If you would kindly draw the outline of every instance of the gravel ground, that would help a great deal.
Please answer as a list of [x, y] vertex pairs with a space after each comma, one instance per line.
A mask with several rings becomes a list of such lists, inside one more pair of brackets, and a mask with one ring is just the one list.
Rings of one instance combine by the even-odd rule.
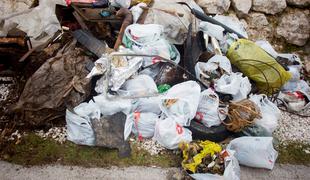
[[161, 153], [165, 150], [166, 150], [166, 149], [155, 141], [151, 139], [144, 139], [141, 141], [134, 138], [130, 138], [130, 142], [134, 144], [136, 144], [138, 149], [142, 149], [146, 151], [151, 155], [154, 156], [152, 155], [157, 155]]
[[51, 138], [58, 142], [62, 144], [63, 143], [67, 140], [67, 131], [66, 127], [52, 127], [54, 128], [50, 128], [47, 132], [42, 131], [44, 130], [37, 131], [34, 133], [40, 137], [45, 138], [43, 139], [50, 138]]
[[[0, 102], [5, 101], [7, 98], [10, 92], [10, 88], [12, 87], [12, 84], [0, 83]], [[12, 82], [13, 80], [13, 78], [11, 77], [0, 77], [0, 81]]]
[[274, 136], [278, 138], [280, 142], [291, 141], [297, 141], [305, 143], [310, 144], [310, 117], [301, 117], [297, 115], [294, 115], [290, 113], [282, 111], [282, 113], [281, 117], [278, 122], [278, 127], [276, 131], [274, 132]]

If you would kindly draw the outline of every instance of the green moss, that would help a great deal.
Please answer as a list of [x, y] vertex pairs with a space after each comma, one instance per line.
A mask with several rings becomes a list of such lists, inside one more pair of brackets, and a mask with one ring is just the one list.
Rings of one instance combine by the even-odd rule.
[[278, 146], [277, 149], [279, 153], [278, 160], [277, 158], [277, 163], [286, 164], [298, 164], [309, 165], [310, 163], [310, 154], [305, 151], [310, 151], [310, 145], [298, 142], [286, 142], [284, 146], [283, 144]]
[[[179, 167], [182, 159], [178, 156], [169, 151], [163, 154], [152, 156], [146, 151], [137, 149], [136, 145], [132, 144], [132, 150], [131, 157], [127, 158], [118, 158], [118, 150], [99, 147], [94, 147], [82, 146], [67, 142], [63, 144], [60, 144], [50, 139], [45, 140], [31, 133], [29, 135], [24, 137], [21, 143], [17, 145], [13, 143], [0, 147], [0, 159], [14, 163], [28, 166], [33, 165], [38, 165], [58, 163], [65, 165], [74, 165], [88, 167], [107, 167], [116, 166], [120, 167], [133, 166], [147, 166], [170, 167]], [[286, 145], [279, 145], [277, 149], [279, 153], [277, 163], [286, 164], [297, 164], [310, 165], [310, 154], [307, 154], [307, 151], [310, 151], [310, 145], [296, 142], [286, 142]]]
[[287, 43], [286, 43], [284, 47], [284, 51], [290, 53], [290, 52], [294, 52], [303, 50], [302, 47], [295, 45]]
[[137, 165], [135, 166], [151, 166], [168, 167], [179, 166], [181, 159], [170, 152], [160, 155], [151, 156], [149, 153], [143, 150], [139, 150], [133, 145], [132, 150], [131, 157], [127, 158], [118, 158], [118, 150], [99, 147], [92, 147], [76, 145], [70, 142], [68, 142], [61, 144], [49, 139], [45, 140], [33, 134], [28, 134], [19, 145], [11, 144], [1, 149], [0, 155], [0, 159], [8, 161], [13, 163], [25, 165], [39, 165], [55, 163], [59, 163], [65, 165], [75, 165], [89, 167], [104, 167], [117, 166], [121, 167]]

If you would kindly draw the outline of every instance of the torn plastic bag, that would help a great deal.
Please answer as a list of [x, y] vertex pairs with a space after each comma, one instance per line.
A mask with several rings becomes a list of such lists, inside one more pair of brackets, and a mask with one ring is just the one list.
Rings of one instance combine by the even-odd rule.
[[233, 140], [228, 144], [227, 149], [236, 151], [235, 156], [238, 160], [241, 165], [245, 165], [246, 166], [260, 168], [273, 169], [276, 160], [278, 155], [278, 152], [274, 149], [273, 144], [273, 138], [271, 137], [241, 137]]
[[231, 65], [229, 59], [228, 61], [227, 57], [219, 55], [216, 55], [209, 59], [207, 63], [202, 62], [198, 62], [195, 67], [196, 77], [204, 82], [204, 84], [209, 85], [212, 79], [213, 80], [215, 81], [224, 73], [230, 74], [232, 71]]
[[138, 70], [142, 65], [143, 58], [139, 57], [122, 57], [122, 59], [126, 58], [127, 61], [123, 61], [126, 63], [125, 65], [117, 66], [116, 65], [112, 63], [112, 68], [110, 82], [109, 82], [112, 86], [111, 90], [116, 91], [125, 83], [125, 81], [138, 71]]
[[125, 141], [129, 136], [132, 131], [140, 140], [143, 138], [150, 138], [154, 136], [155, 126], [156, 121], [159, 120], [159, 116], [158, 115], [153, 113], [149, 113], [133, 112], [127, 116], [126, 122], [125, 124], [124, 135]]
[[91, 61], [87, 55], [86, 57], [81, 49], [75, 47], [75, 42], [65, 46], [62, 50], [59, 50], [56, 56], [46, 61], [27, 81], [19, 100], [13, 109], [17, 112], [22, 112], [23, 119], [33, 125], [39, 125], [64, 116], [66, 111], [66, 107], [71, 108], [75, 107], [83, 101], [89, 96], [91, 89], [90, 80], [86, 78], [87, 74], [89, 73], [85, 67]]
[[208, 22], [202, 21], [199, 25], [199, 29], [208, 35], [215, 38], [220, 41], [221, 41], [225, 38], [224, 37], [223, 33], [225, 29], [222, 27], [218, 25], [213, 24]]
[[245, 29], [240, 21], [237, 20], [239, 19], [234, 19], [233, 17], [220, 15], [215, 15], [217, 16], [212, 17], [216, 20], [229, 27], [246, 38], [248, 38], [248, 37], [247, 33]]
[[225, 119], [226, 117], [226, 113], [221, 113], [220, 109], [224, 110], [226, 112], [228, 112], [228, 109], [220, 108], [219, 107], [219, 98], [217, 94], [211, 89], [209, 87], [209, 89], [202, 91], [200, 96], [200, 100], [195, 118], [198, 122], [200, 122], [206, 126], [208, 127], [217, 126], [221, 124], [221, 121]]
[[124, 127], [126, 119], [126, 115], [123, 113], [119, 112], [110, 116], [106, 116], [101, 118], [102, 119], [95, 119], [91, 121], [93, 129], [94, 129], [96, 140], [96, 146], [106, 147], [111, 148], [117, 148], [119, 151], [118, 155], [122, 158], [131, 156], [130, 155], [131, 149], [128, 141], [124, 141]]
[[93, 97], [95, 103], [99, 106], [101, 113], [103, 116], [107, 116], [112, 115], [118, 112], [122, 112], [126, 114], [130, 113], [132, 110], [132, 101], [129, 99], [119, 99], [112, 97], [109, 98], [109, 99], [104, 95], [106, 94], [101, 94], [101, 95]]
[[108, 64], [108, 60], [106, 56], [105, 55], [103, 56], [97, 60], [96, 60], [94, 64], [96, 65], [92, 68], [91, 72], [87, 75], [87, 78], [91, 78], [91, 77], [104, 74], [107, 70]]
[[300, 71], [302, 68], [302, 64], [301, 60], [298, 55], [294, 54], [291, 54], [279, 53], [277, 57], [277, 61], [280, 63], [288, 66], [292, 66], [298, 68]]
[[242, 73], [251, 79], [255, 82], [260, 92], [264, 92], [267, 94], [271, 94], [279, 90], [279, 88], [283, 86], [291, 77], [290, 73], [286, 72], [284, 68], [273, 58], [257, 45], [249, 40], [243, 39], [239, 39], [238, 41], [232, 44], [228, 51], [227, 56], [230, 60], [232, 64], [236, 66]]
[[[157, 55], [169, 59], [173, 60], [175, 63], [179, 63], [180, 59], [180, 54], [174, 45], [169, 44], [167, 40], [164, 39], [162, 35], [163, 31], [163, 26], [156, 24], [132, 24], [126, 28], [125, 32], [125, 36], [123, 38], [123, 42], [127, 48], [131, 48], [136, 54]], [[143, 68], [153, 64], [157, 63], [162, 61], [157, 57], [143, 57], [144, 61], [143, 64]]]
[[297, 68], [300, 71], [302, 67], [302, 64], [300, 59], [296, 54], [292, 54], [278, 53], [274, 50], [271, 44], [267, 41], [263, 40], [260, 40], [255, 42], [255, 44], [259, 46], [270, 55], [274, 58], [282, 65], [286, 67], [286, 66], [291, 67]]
[[144, 113], [149, 112], [151, 112], [159, 115], [161, 114], [161, 110], [159, 106], [161, 100], [161, 96], [154, 96], [156, 97], [140, 98], [133, 100], [133, 111], [136, 111]]
[[59, 30], [61, 30], [61, 27], [55, 13], [56, 6], [57, 4], [61, 5], [66, 6], [66, 2], [63, 0], [56, 0], [52, 1], [48, 0], [40, 0], [37, 7], [33, 8], [29, 11], [25, 11], [24, 13], [5, 19], [3, 25], [0, 26], [0, 36], [6, 36], [8, 32], [12, 29], [16, 28], [21, 30], [25, 32], [30, 37], [31, 41], [33, 47], [36, 47], [45, 43]]
[[266, 95], [250, 95], [249, 101], [250, 100], [256, 104], [259, 108], [261, 113], [261, 119], [256, 119], [254, 123], [259, 126], [263, 127], [267, 131], [269, 136], [272, 136], [272, 134], [277, 127], [278, 125], [278, 120], [280, 117], [281, 113], [277, 106], [268, 99]]
[[66, 114], [67, 139], [77, 144], [92, 146], [96, 145], [95, 144], [95, 137], [94, 132], [92, 128], [91, 121], [94, 119], [100, 119], [100, 110], [98, 106], [91, 100], [89, 103], [82, 103], [73, 109], [73, 112], [67, 109]]
[[290, 111], [297, 112], [301, 112], [305, 110], [309, 109], [310, 105], [310, 96], [308, 91], [308, 94], [302, 91], [288, 91], [286, 92], [280, 92], [278, 96], [278, 99], [282, 100], [281, 103]]
[[[192, 21], [192, 15], [189, 9], [189, 8], [184, 5], [179, 4], [176, 2], [185, 2], [195, 9], [201, 11], [199, 12], [203, 12], [203, 10], [196, 4], [194, 0], [168, 0], [170, 1], [164, 0], [156, 0], [152, 1], [154, 2], [152, 6], [153, 9], [148, 10], [148, 13], [145, 19], [144, 24], [159, 24], [163, 26], [164, 28], [164, 32], [163, 32], [169, 43], [173, 44], [177, 44], [179, 45], [184, 44], [185, 40], [187, 36], [188, 28], [189, 25]], [[178, 15], [172, 15], [161, 10], [166, 10], [179, 13], [181, 13], [184, 15], [181, 17], [176, 16]], [[197, 31], [198, 27], [196, 27], [195, 32]]]
[[251, 89], [251, 85], [247, 77], [242, 77], [242, 73], [236, 72], [238, 73], [231, 73], [230, 75], [224, 74], [220, 79], [216, 81], [215, 86], [215, 90], [218, 92], [225, 94], [230, 94], [233, 96], [233, 100], [236, 101], [242, 100], [247, 98], [247, 95], [250, 93]]
[[183, 127], [179, 124], [173, 119], [169, 117], [163, 120], [159, 120], [156, 122], [154, 135], [153, 139], [155, 140], [161, 145], [168, 149], [177, 149], [180, 142], [186, 142], [188, 143], [192, 141], [192, 135], [191, 131]]
[[108, 81], [106, 77], [107, 76], [103, 76], [96, 81], [95, 91], [99, 94], [106, 93], [106, 92], [108, 88]]
[[190, 121], [195, 117], [197, 110], [199, 102], [201, 89], [198, 83], [194, 81], [188, 81], [175, 85], [167, 91], [167, 93], [161, 98], [160, 107], [162, 111], [166, 116], [176, 120], [176, 122], [182, 126], [188, 126], [190, 125]]
[[228, 156], [224, 158], [224, 162], [225, 168], [223, 176], [217, 174], [205, 173], [200, 173], [190, 174], [191, 177], [196, 180], [240, 180], [240, 167], [238, 161], [234, 155], [235, 153], [235, 151], [231, 150], [226, 150], [226, 151], [228, 154]]
[[127, 80], [117, 92], [122, 96], [131, 97], [152, 96], [151, 95], [159, 94], [158, 93], [157, 87], [154, 81], [150, 76], [144, 75], [139, 75], [137, 76], [136, 76], [131, 79]]
[[290, 81], [283, 85], [281, 89], [281, 90], [285, 92], [294, 91], [292, 92], [298, 91], [302, 91], [309, 95], [310, 95], [310, 88], [307, 82], [303, 80], [298, 80], [300, 81]]

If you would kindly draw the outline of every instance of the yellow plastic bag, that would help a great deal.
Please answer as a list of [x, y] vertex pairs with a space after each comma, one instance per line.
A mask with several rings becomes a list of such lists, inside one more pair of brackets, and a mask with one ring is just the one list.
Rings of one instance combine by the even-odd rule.
[[220, 145], [216, 143], [207, 140], [205, 141], [199, 141], [198, 144], [192, 144], [192, 147], [198, 145], [203, 148], [201, 151], [192, 158], [192, 162], [188, 163], [189, 158], [189, 151], [194, 150], [190, 148], [190, 144], [186, 143], [181, 143], [178, 145], [183, 147], [181, 148], [182, 147], [179, 148], [183, 150], [182, 152], [183, 156], [182, 167], [186, 170], [188, 170], [194, 173], [196, 172], [197, 168], [198, 165], [202, 163], [202, 159], [208, 155], [210, 154], [212, 156], [216, 153], [218, 153], [222, 151], [222, 149]]
[[245, 75], [255, 82], [260, 92], [267, 94], [272, 94], [279, 90], [291, 77], [290, 73], [285, 70], [275, 59], [268, 54], [261, 48], [253, 42], [245, 39], [239, 39], [238, 41], [233, 43], [229, 49], [227, 55], [228, 58], [231, 62], [234, 65]]

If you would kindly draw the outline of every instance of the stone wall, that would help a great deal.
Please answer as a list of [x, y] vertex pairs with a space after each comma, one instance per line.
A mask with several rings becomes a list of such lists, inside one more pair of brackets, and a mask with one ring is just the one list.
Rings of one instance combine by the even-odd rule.
[[243, 23], [247, 30], [250, 40], [256, 40], [263, 39], [267, 40], [273, 44], [276, 50], [284, 52], [293, 52], [298, 54], [305, 62], [309, 64], [310, 44], [309, 40], [310, 32], [310, 0], [196, 0], [196, 4], [200, 5], [207, 14], [222, 14], [236, 17]]

